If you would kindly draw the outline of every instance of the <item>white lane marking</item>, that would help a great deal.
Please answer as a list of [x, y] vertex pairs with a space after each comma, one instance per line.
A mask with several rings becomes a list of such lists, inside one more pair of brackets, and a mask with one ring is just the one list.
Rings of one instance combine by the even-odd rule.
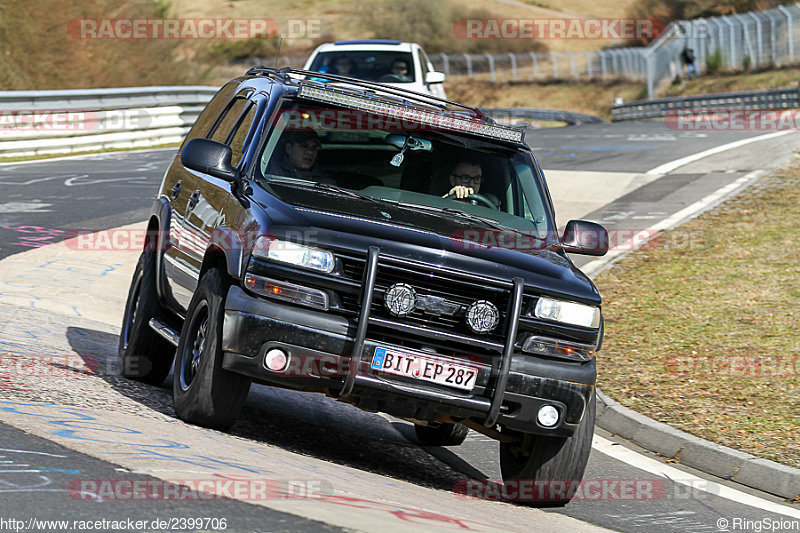
[[608, 251], [606, 255], [601, 258], [590, 261], [580, 269], [588, 276], [593, 277], [621, 256], [631, 251], [641, 248], [657, 235], [659, 231], [671, 229], [686, 220], [695, 216], [712, 207], [723, 200], [730, 194], [765, 173], [765, 170], [756, 170], [715, 191], [698, 201], [677, 212], [646, 229], [639, 232], [629, 239]]
[[677, 469], [654, 459], [647, 457], [597, 435], [594, 435], [592, 447], [603, 454], [639, 469], [674, 482], [689, 486], [696, 490], [702, 490], [729, 500], [770, 512], [800, 519], [800, 509], [794, 509], [788, 506], [762, 499], [727, 486]]
[[8, 203], [0, 203], [0, 213], [6, 214], [7, 213], [37, 213], [50, 212], [51, 210], [45, 208], [49, 207], [53, 204], [43, 203], [10, 202]]
[[729, 143], [666, 163], [652, 169], [645, 173], [649, 175], [665, 174], [687, 164], [712, 155], [728, 150], [752, 143], [792, 133], [795, 132], [791, 130], [786, 130], [766, 134]]

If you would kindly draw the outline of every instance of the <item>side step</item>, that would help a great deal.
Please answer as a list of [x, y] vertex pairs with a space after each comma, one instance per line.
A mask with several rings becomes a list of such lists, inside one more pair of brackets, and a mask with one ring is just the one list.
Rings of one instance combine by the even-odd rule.
[[179, 332], [174, 329], [165, 322], [157, 318], [151, 318], [148, 325], [156, 332], [166, 340], [176, 347], [178, 346], [179, 340]]

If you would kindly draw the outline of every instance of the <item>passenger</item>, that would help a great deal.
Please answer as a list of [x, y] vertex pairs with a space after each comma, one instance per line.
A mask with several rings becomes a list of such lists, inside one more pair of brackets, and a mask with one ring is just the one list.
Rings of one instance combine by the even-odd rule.
[[336, 58], [333, 64], [334, 69], [331, 73], [344, 76], [352, 76], [354, 73], [354, 64], [351, 58], [343, 55]]
[[321, 146], [318, 134], [312, 128], [285, 132], [283, 136], [285, 141], [283, 152], [274, 154], [270, 162], [267, 172], [269, 174], [324, 182], [332, 184], [334, 183], [327, 171], [321, 169], [318, 163], [318, 152]]

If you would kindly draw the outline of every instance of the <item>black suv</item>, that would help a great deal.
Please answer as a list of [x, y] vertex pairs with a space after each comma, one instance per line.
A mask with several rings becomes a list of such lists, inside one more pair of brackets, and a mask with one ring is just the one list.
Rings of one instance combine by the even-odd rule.
[[553, 208], [541, 168], [524, 141], [523, 130], [498, 125], [478, 109], [364, 81], [330, 75], [322, 83], [303, 70], [258, 67], [225, 85], [202, 112], [166, 173], [149, 220], [147, 240], [131, 284], [119, 346], [121, 374], [150, 383], [162, 383], [174, 364], [174, 402], [179, 418], [214, 429], [231, 427], [244, 403], [251, 382], [324, 393], [370, 411], [380, 411], [414, 422], [419, 441], [431, 445], [460, 445], [470, 428], [499, 440], [504, 479], [580, 480], [588, 458], [595, 419], [595, 356], [602, 339], [601, 299], [592, 281], [574, 266], [566, 252], [601, 255], [607, 251], [607, 233], [599, 224], [570, 220], [563, 234], [556, 234]]

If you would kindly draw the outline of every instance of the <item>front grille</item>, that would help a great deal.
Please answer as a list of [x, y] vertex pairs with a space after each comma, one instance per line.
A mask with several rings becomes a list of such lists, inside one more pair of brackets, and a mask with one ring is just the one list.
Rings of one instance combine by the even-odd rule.
[[[381, 257], [378, 265], [373, 303], [370, 312], [370, 316], [410, 325], [449, 332], [493, 342], [503, 343], [505, 339], [506, 319], [509, 311], [510, 299], [510, 289], [492, 285], [471, 276], [443, 270], [434, 266]], [[435, 315], [416, 309], [409, 315], [402, 317], [396, 317], [390, 314], [385, 307], [383, 298], [385, 291], [396, 283], [404, 283], [412, 286], [417, 294], [443, 298], [448, 302], [459, 304], [459, 310], [451, 316], [445, 315]], [[488, 300], [496, 306], [500, 313], [500, 321], [494, 330], [487, 334], [477, 334], [470, 329], [466, 322], [466, 308], [476, 300]], [[347, 255], [339, 255], [342, 277], [355, 281], [362, 282], [366, 259]], [[359, 296], [352, 294], [339, 294], [345, 312], [357, 314], [359, 310]]]
[[[398, 264], [383, 262], [378, 265], [375, 291], [370, 316], [399, 321], [412, 325], [440, 329], [494, 341], [503, 342], [510, 295], [509, 291], [499, 287], [492, 287], [470, 278], [449, 273], [445, 273], [433, 266]], [[438, 297], [459, 305], [459, 309], [452, 316], [428, 314], [417, 308], [405, 317], [396, 317], [390, 314], [384, 304], [384, 292], [395, 283], [404, 283], [412, 286], [417, 294]], [[466, 310], [469, 305], [478, 300], [488, 300], [496, 306], [500, 313], [500, 321], [494, 330], [487, 334], [477, 334], [470, 329], [466, 322]]]

